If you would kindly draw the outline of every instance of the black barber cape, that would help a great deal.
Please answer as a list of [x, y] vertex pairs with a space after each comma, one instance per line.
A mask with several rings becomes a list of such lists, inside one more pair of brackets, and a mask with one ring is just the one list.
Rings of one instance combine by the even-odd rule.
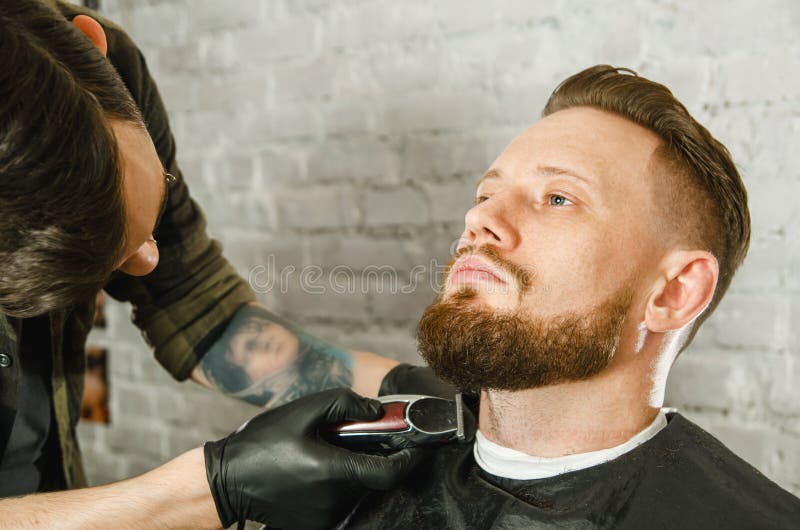
[[351, 529], [455, 529], [590, 528], [617, 529], [702, 528], [783, 529], [800, 528], [800, 499], [785, 491], [725, 447], [712, 436], [679, 414], [667, 414], [668, 425], [652, 438], [628, 453], [603, 464], [549, 478], [533, 480], [514, 480], [493, 476], [480, 469], [473, 458], [472, 445], [450, 445], [434, 450], [430, 460], [419, 466], [405, 482], [391, 492], [371, 494], [364, 499], [343, 527]]

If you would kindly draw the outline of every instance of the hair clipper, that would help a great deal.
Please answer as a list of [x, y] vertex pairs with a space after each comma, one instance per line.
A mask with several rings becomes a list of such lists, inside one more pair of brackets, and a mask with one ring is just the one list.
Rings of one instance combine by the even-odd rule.
[[377, 398], [383, 405], [383, 417], [372, 421], [352, 421], [326, 426], [321, 432], [322, 436], [331, 443], [351, 449], [362, 451], [392, 451], [404, 448], [446, 443], [455, 441], [462, 442], [472, 441], [476, 428], [475, 420], [471, 412], [463, 406], [461, 393], [457, 393], [452, 400], [422, 395], [390, 395]]

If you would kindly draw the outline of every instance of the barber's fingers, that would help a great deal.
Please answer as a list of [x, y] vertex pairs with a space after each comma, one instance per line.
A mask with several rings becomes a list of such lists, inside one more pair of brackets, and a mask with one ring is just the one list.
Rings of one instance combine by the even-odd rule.
[[329, 404], [322, 419], [322, 423], [332, 423], [345, 421], [372, 420], [380, 418], [382, 414], [382, 405], [379, 401], [361, 396], [348, 389], [334, 389], [319, 394], [321, 401], [329, 400]]
[[374, 490], [389, 490], [395, 486], [417, 465], [425, 458], [425, 452], [419, 448], [407, 448], [387, 456], [375, 455], [359, 455], [359, 459], [354, 459], [356, 476], [366, 488]]
[[382, 414], [382, 404], [378, 401], [360, 396], [348, 389], [338, 388], [303, 397], [283, 406], [261, 412], [239, 428], [236, 432], [238, 433], [249, 427], [251, 432], [259, 432], [263, 436], [274, 437], [277, 433], [274, 426], [281, 424], [279, 431], [285, 434], [292, 433], [299, 436], [303, 435], [312, 439], [316, 437], [316, 432], [326, 425], [350, 421], [367, 421], [379, 419]]

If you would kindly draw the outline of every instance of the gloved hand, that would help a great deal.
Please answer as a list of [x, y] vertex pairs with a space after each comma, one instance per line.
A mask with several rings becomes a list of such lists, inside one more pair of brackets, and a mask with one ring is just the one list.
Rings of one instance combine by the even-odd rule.
[[399, 394], [417, 394], [452, 399], [458, 390], [454, 387], [438, 379], [430, 368], [426, 366], [414, 366], [407, 364], [399, 364], [389, 371], [382, 381], [379, 391], [379, 396]]
[[387, 456], [361, 454], [328, 444], [318, 436], [317, 430], [320, 425], [351, 420], [374, 420], [382, 415], [381, 404], [377, 401], [361, 397], [349, 390], [336, 389], [305, 397], [281, 407], [261, 413], [231, 435], [216, 442], [207, 442], [204, 447], [207, 477], [221, 522], [226, 527], [236, 521], [253, 520], [273, 527], [310, 529], [331, 527], [345, 518], [360, 498], [370, 490], [387, 490], [409, 472], [421, 455], [420, 451], [406, 449]]

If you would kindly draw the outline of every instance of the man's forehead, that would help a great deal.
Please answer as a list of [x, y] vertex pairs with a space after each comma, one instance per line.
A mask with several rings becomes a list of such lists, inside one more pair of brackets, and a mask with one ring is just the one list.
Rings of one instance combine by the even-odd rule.
[[576, 107], [554, 113], [538, 121], [518, 135], [492, 165], [491, 169], [481, 178], [481, 183], [511, 175], [524, 177], [537, 175], [550, 176], [568, 176], [592, 185], [610, 176], [631, 176], [644, 173], [649, 166], [652, 155], [661, 142], [655, 133], [618, 115], [588, 107]]

